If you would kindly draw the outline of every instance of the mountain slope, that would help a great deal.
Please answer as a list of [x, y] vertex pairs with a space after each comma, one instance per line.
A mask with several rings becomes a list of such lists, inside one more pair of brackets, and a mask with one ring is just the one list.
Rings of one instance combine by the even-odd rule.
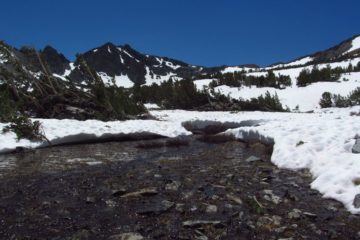
[[287, 63], [279, 63], [270, 65], [267, 69], [273, 69], [286, 68], [290, 67], [324, 63], [337, 62], [342, 61], [348, 59], [352, 59], [360, 56], [360, 35], [356, 35], [340, 43], [335, 46], [328, 49], [304, 56], [296, 59]]
[[[222, 67], [207, 68], [191, 65], [178, 60], [162, 57], [147, 55], [140, 53], [132, 48], [128, 45], [120, 46], [116, 46], [111, 43], [107, 43], [99, 47], [91, 50], [81, 55], [90, 67], [96, 71], [106, 84], [110, 84], [114, 79], [115, 85], [127, 87], [134, 84], [145, 84], [149, 85], [153, 83], [158, 83], [171, 78], [178, 79], [191, 78], [195, 76], [203, 74], [214, 73]], [[75, 68], [70, 75], [69, 74], [70, 79], [77, 81], [82, 80], [87, 77], [83, 74], [79, 68]], [[79, 65], [79, 61], [75, 61], [75, 67]]]
[[[124, 119], [136, 114], [144, 112], [143, 106], [139, 105], [130, 98], [128, 93], [120, 89], [107, 89], [104, 85], [99, 77], [90, 70], [85, 63], [79, 63], [78, 69], [87, 73], [88, 78], [84, 79], [80, 82], [72, 81], [64, 76], [71, 73], [75, 68], [63, 55], [58, 53], [55, 49], [48, 47], [39, 52], [32, 48], [25, 47], [18, 50], [2, 42], [0, 44], [0, 121], [7, 120], [16, 113], [19, 112], [35, 117], [48, 118], [68, 118], [85, 119], [94, 118], [107, 120], [116, 119]], [[4, 108], [9, 110], [3, 113]]]
[[[305, 87], [297, 86], [297, 79], [300, 73], [305, 70], [310, 71], [314, 68], [321, 70], [329, 67], [333, 69], [337, 68], [344, 69], [351, 67], [359, 66], [360, 62], [360, 36], [355, 36], [329, 49], [305, 56], [285, 64], [277, 64], [266, 68], [250, 69], [245, 75], [255, 77], [266, 76], [270, 70], [277, 76], [280, 75], [289, 76], [292, 82], [291, 86], [288, 86], [282, 89], [278, 89], [270, 87], [260, 87], [248, 86], [234, 87], [223, 85], [215, 87], [215, 90], [225, 95], [235, 99], [241, 98], [247, 100], [263, 95], [268, 92], [279, 97], [280, 101], [284, 106], [288, 106], [291, 110], [310, 111], [320, 107], [319, 102], [324, 92], [346, 96], [359, 87], [360, 87], [360, 71], [353, 71], [342, 73], [338, 81], [329, 81], [329, 79], [321, 79], [321, 81], [310, 84]], [[194, 81], [201, 88], [208, 86], [211, 81], [205, 82], [203, 80]], [[233, 73], [240, 70], [236, 68], [228, 68], [222, 73]]]

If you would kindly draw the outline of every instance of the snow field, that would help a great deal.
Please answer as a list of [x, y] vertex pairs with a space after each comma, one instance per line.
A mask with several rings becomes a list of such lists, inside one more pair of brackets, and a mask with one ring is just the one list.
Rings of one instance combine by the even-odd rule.
[[[340, 78], [339, 82], [317, 82], [304, 87], [300, 87], [296, 86], [297, 78], [300, 73], [303, 69], [307, 69], [311, 70], [313, 66], [292, 68], [280, 70], [274, 70], [275, 75], [281, 74], [282, 75], [288, 75], [292, 81], [292, 86], [281, 89], [277, 89], [268, 87], [258, 88], [254, 86], [249, 87], [245, 86], [239, 88], [222, 85], [215, 88], [215, 90], [227, 96], [228, 94], [231, 98], [248, 100], [252, 98], [256, 98], [264, 94], [268, 91], [273, 95], [276, 93], [284, 107], [287, 106], [292, 110], [298, 106], [300, 111], [310, 111], [319, 108], [319, 102], [323, 93], [327, 91], [334, 94], [339, 94], [343, 96], [347, 96], [351, 92], [360, 86], [360, 72], [354, 72], [342, 74]], [[346, 68], [350, 63], [354, 66], [360, 61], [360, 58], [353, 59], [329, 64], [332, 68], [339, 67]], [[195, 84], [200, 91], [212, 81], [208, 80], [195, 80]], [[264, 76], [268, 73], [265, 71], [247, 73], [247, 75], [254, 76]], [[318, 69], [326, 68], [328, 64], [318, 64]]]

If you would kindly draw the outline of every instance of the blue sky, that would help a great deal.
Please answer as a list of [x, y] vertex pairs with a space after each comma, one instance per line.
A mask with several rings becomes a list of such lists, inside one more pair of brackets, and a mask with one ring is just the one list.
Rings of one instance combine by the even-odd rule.
[[28, 45], [39, 49], [51, 44], [71, 60], [75, 54], [83, 52], [109, 41], [119, 45], [127, 43], [141, 52], [175, 58], [193, 64], [208, 66], [254, 63], [262, 66], [281, 61], [287, 61], [320, 50], [330, 47], [356, 34], [360, 34], [359, 16], [360, 0], [254, 0], [250, 1], [222, 0], [106, 0], [99, 1], [91, 0], [63, 0], [59, 1], [41, 0], [9, 0], [1, 2], [0, 27], [0, 39], [16, 47]]

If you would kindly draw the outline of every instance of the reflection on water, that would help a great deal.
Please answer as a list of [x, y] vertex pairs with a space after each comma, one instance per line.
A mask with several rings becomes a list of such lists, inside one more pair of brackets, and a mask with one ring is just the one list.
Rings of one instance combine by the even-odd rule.
[[[213, 148], [214, 144], [204, 143], [196, 140], [192, 137], [189, 137], [190, 144], [186, 146], [174, 147], [142, 148], [137, 148], [139, 141], [121, 142], [112, 142], [92, 144], [61, 146], [37, 150], [32, 153], [14, 154], [0, 155], [0, 177], [16, 175], [28, 175], [40, 173], [49, 173], [71, 169], [79, 167], [98, 165], [114, 162], [125, 162], [135, 160], [152, 160], [164, 158], [168, 160], [196, 156], [203, 154], [207, 151], [215, 151], [211, 154], [222, 154], [223, 157], [232, 157], [227, 155], [236, 155], [241, 154], [241, 150], [235, 151], [231, 151], [227, 153], [216, 151]], [[164, 139], [159, 139], [157, 140], [149, 140], [158, 142], [167, 141]], [[142, 140], [142, 143], [147, 142]]]

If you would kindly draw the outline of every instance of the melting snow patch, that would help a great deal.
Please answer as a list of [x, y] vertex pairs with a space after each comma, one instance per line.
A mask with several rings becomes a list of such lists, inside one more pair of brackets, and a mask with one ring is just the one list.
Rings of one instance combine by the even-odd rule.
[[146, 72], [145, 79], [146, 83], [145, 84], [146, 86], [150, 86], [155, 83], [156, 84], [160, 84], [165, 81], [169, 80], [171, 78], [175, 81], [183, 79], [181, 78], [176, 76], [176, 74], [172, 73], [171, 72], [165, 75], [158, 75], [153, 73], [147, 65], [146, 68]]
[[71, 73], [75, 68], [75, 67], [74, 63], [70, 62], [72, 63], [69, 63], [69, 68], [65, 70], [65, 74], [64, 72], [63, 77], [69, 76]]
[[127, 75], [122, 75], [118, 76], [115, 76], [115, 82], [116, 86], [120, 87], [129, 88], [130, 88], [134, 86], [134, 84]]
[[249, 72], [249, 70], [256, 70], [256, 68], [252, 68], [244, 67], [232, 66], [234, 67], [227, 67], [223, 70], [220, 72], [224, 74], [227, 73], [231, 73], [244, 71]]
[[135, 60], [137, 62], [141, 62], [139, 60], [134, 57], [125, 50], [120, 48], [118, 48], [119, 50], [123, 52], [131, 58]]
[[7, 62], [8, 61], [4, 58], [4, 54], [0, 53], [0, 64], [3, 64]]
[[202, 79], [200, 80], [194, 80], [194, 83], [197, 89], [199, 90], [203, 90], [207, 88], [208, 88], [209, 84], [213, 81], [217, 79]]
[[156, 109], [160, 109], [160, 108], [157, 104], [151, 103], [145, 103], [144, 106], [149, 110]]

